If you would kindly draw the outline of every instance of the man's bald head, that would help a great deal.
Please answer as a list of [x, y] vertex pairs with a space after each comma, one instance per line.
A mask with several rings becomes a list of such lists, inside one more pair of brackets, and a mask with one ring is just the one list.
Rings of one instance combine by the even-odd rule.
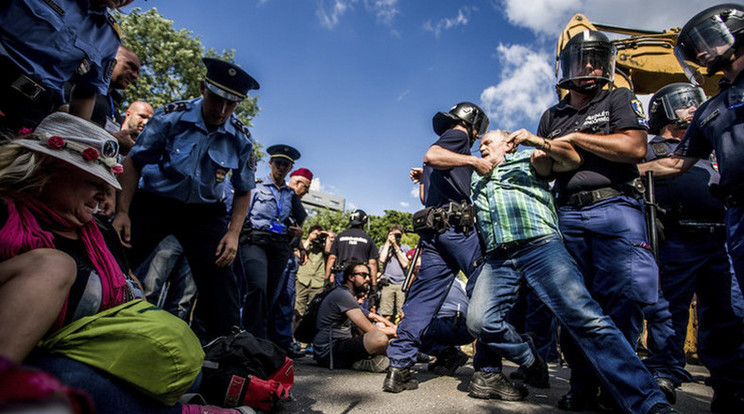
[[141, 63], [139, 57], [130, 49], [124, 46], [119, 46], [116, 56], [116, 63], [111, 78], [109, 89], [124, 89], [137, 80], [139, 75]]
[[154, 113], [152, 106], [146, 102], [141, 101], [137, 101], [132, 103], [126, 111], [126, 116], [121, 129], [136, 128], [141, 132], [145, 125]]

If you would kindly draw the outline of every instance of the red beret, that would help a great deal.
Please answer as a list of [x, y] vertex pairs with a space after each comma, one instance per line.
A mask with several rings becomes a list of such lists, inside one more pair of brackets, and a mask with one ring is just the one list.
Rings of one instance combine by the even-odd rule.
[[312, 181], [313, 177], [313, 173], [309, 170], [305, 168], [299, 168], [291, 173], [290, 176], [291, 177], [295, 176], [299, 176], [307, 178], [307, 179]]

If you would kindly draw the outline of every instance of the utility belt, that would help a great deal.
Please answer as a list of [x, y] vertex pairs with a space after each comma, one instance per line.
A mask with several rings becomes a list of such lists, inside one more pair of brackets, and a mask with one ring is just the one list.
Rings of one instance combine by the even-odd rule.
[[42, 84], [37, 78], [27, 75], [19, 68], [10, 59], [5, 56], [0, 56], [0, 104], [4, 113], [27, 113], [30, 111], [35, 118], [43, 119], [43, 117], [50, 113], [58, 106], [62, 103], [60, 95]]
[[422, 210], [417, 211], [413, 216], [413, 231], [420, 235], [430, 233], [435, 233], [442, 234], [449, 226], [454, 226], [456, 231], [460, 231], [467, 234], [474, 228], [475, 222], [475, 214], [474, 207], [470, 204], [466, 202], [457, 203], [451, 202], [442, 208], [428, 207]]
[[587, 191], [582, 191], [574, 193], [565, 198], [563, 202], [558, 204], [561, 206], [570, 206], [580, 208], [595, 204], [606, 199], [623, 195], [636, 199], [641, 199], [645, 192], [645, 188], [640, 178], [622, 184], [617, 187], [604, 187]]
[[291, 236], [287, 234], [280, 234], [269, 231], [253, 229], [244, 225], [239, 238], [239, 244], [245, 244], [264, 245], [282, 243], [289, 243], [291, 240]]
[[665, 226], [669, 231], [684, 235], [697, 235], [718, 234], [725, 235], [725, 226], [723, 223], [701, 220], [681, 219], [674, 222], [670, 225]]

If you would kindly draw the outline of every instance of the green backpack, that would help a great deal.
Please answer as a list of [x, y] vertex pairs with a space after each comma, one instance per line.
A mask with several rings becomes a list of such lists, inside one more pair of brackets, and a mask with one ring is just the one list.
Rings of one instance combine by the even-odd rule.
[[167, 405], [174, 405], [196, 379], [201, 369], [204, 353], [197, 337], [185, 322], [173, 315], [143, 300], [134, 300], [75, 321], [50, 335], [37, 344], [38, 348], [73, 359], [104, 371], [129, 384], [141, 392]]

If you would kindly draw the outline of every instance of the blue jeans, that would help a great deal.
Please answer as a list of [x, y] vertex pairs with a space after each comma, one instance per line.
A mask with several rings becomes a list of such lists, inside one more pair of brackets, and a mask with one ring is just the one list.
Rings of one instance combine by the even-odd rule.
[[[686, 362], [684, 345], [689, 317], [689, 308], [693, 295], [697, 294], [697, 307], [699, 323], [698, 334], [698, 357], [711, 373], [710, 384], [714, 389], [721, 387], [740, 389], [744, 388], [744, 321], [735, 308], [742, 306], [742, 298], [734, 282], [730, 263], [725, 248], [725, 238], [723, 234], [687, 233], [679, 229], [667, 228], [665, 242], [660, 245], [661, 275], [661, 284], [664, 297], [669, 301], [668, 312], [672, 327], [672, 335], [667, 335], [665, 328], [649, 320], [648, 329], [650, 351], [657, 353], [646, 359], [646, 364], [656, 375], [668, 377], [676, 381], [685, 380], [689, 376], [684, 369]], [[657, 315], [660, 311], [660, 303], [649, 308]]]
[[184, 320], [188, 320], [193, 302], [197, 289], [192, 277], [191, 270], [184, 255], [183, 247], [172, 234], [163, 239], [152, 253], [137, 269], [135, 273], [143, 285], [148, 302], [153, 303]]
[[[488, 253], [483, 268], [476, 281], [469, 305], [467, 322], [470, 332], [492, 351], [522, 366], [529, 366], [534, 362], [536, 353], [529, 341], [519, 334], [507, 320], [509, 312], [516, 299], [521, 279], [525, 280], [539, 298], [549, 307], [566, 331], [577, 343], [606, 389], [625, 412], [646, 413], [654, 404], [666, 402], [654, 379], [609, 317], [603, 314], [599, 305], [590, 295], [577, 265], [568, 252], [558, 234], [533, 238], [511, 251], [495, 250]], [[488, 368], [479, 365], [483, 362], [477, 359], [474, 363], [476, 369]]]
[[472, 230], [467, 236], [451, 227], [441, 234], [428, 234], [421, 237], [422, 264], [418, 275], [407, 293], [403, 308], [404, 317], [397, 329], [398, 337], [392, 341], [387, 351], [392, 366], [398, 368], [406, 368], [415, 365], [417, 351], [421, 343], [421, 336], [444, 301], [456, 274], [461, 270], [468, 276], [468, 285], [475, 281], [478, 270], [476, 263], [482, 256], [482, 250], [477, 233]]

